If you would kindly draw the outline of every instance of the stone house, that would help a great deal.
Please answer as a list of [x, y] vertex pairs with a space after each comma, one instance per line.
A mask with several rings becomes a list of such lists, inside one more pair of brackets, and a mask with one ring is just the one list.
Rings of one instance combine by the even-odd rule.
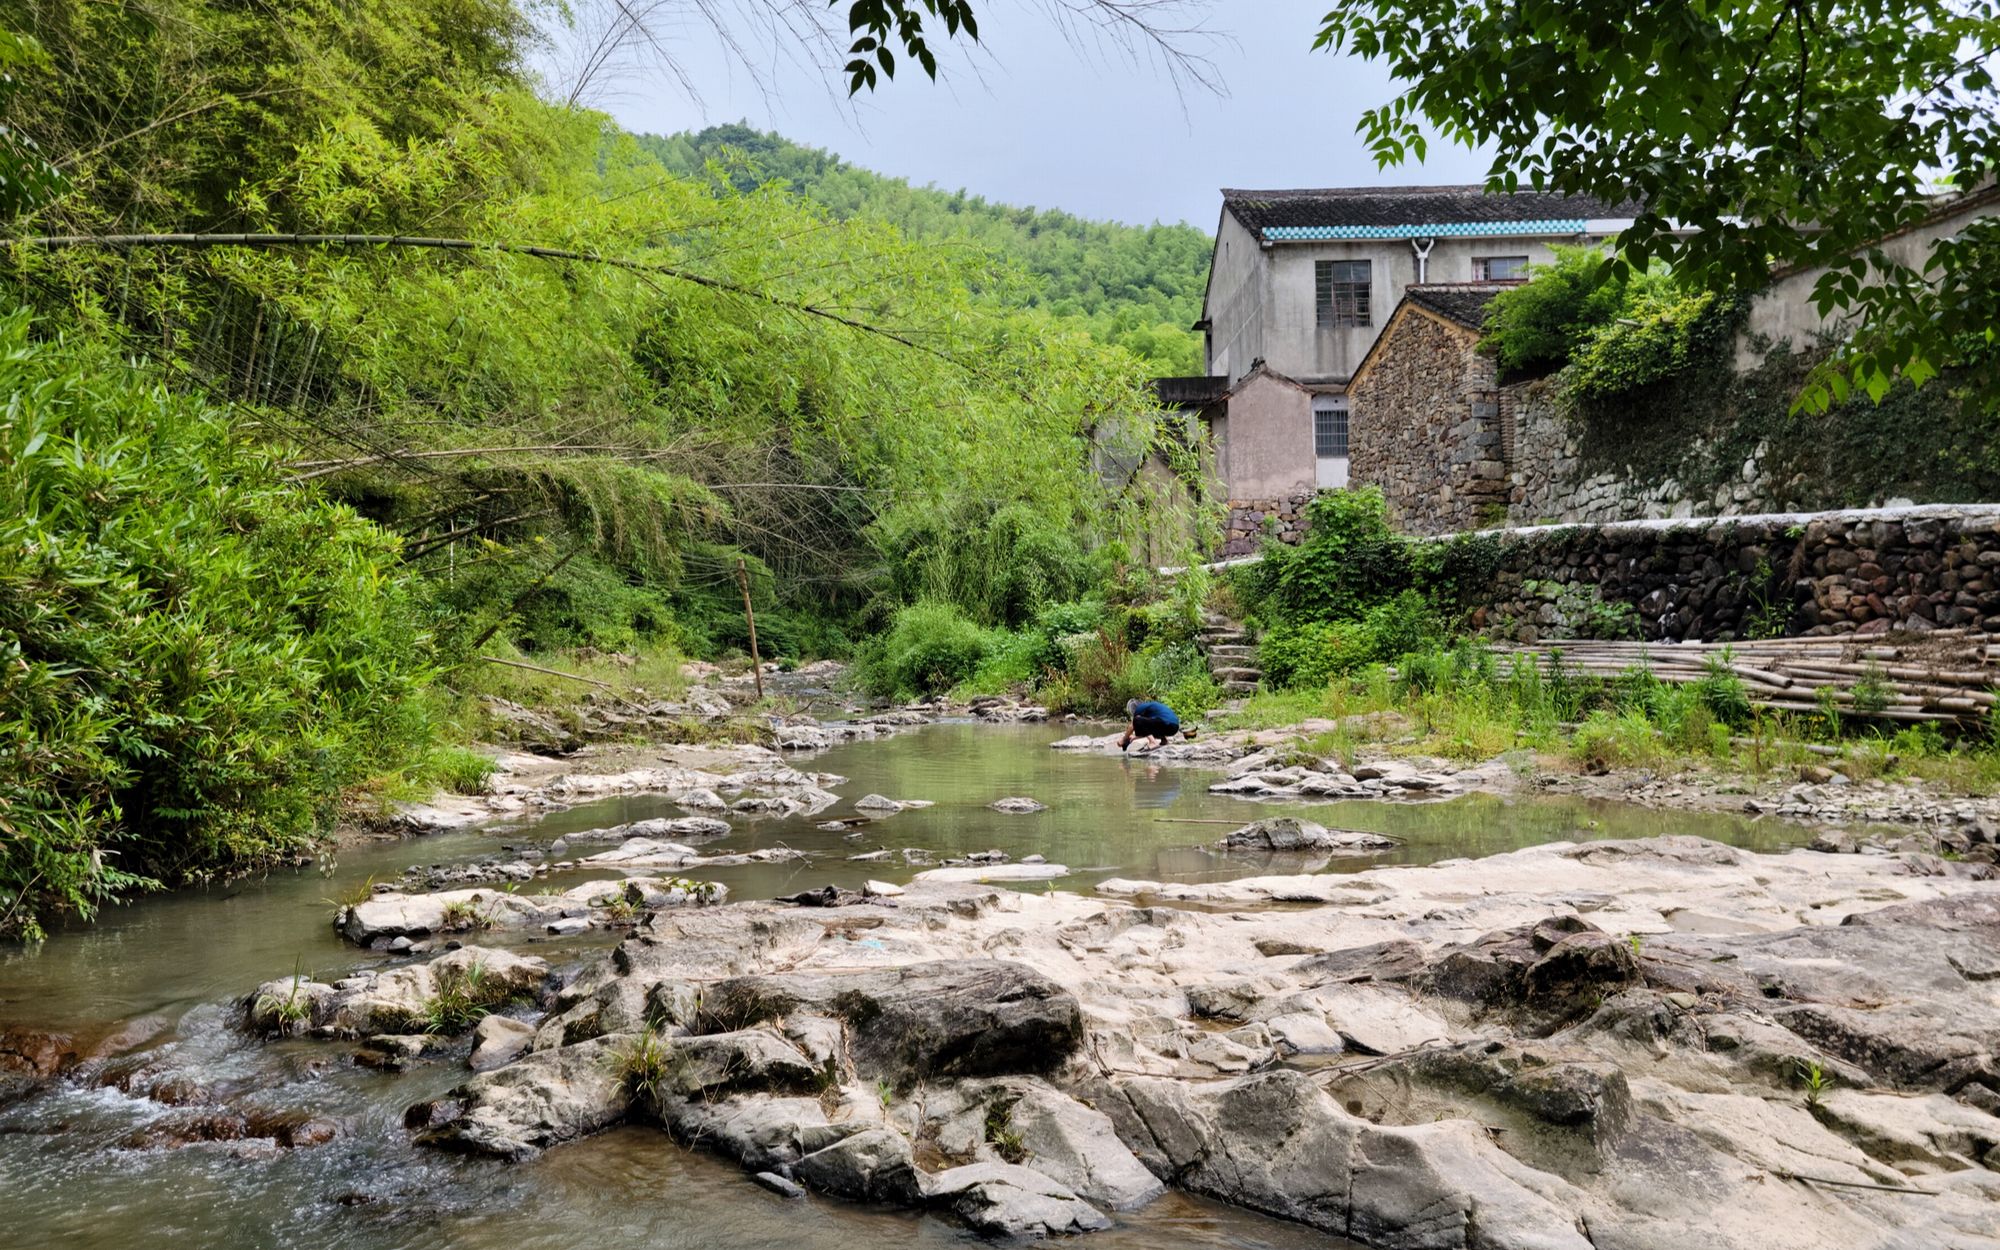
[[1199, 330], [1205, 334], [1206, 375], [1160, 381], [1162, 402], [1200, 417], [1213, 441], [1218, 492], [1231, 508], [1223, 555], [1245, 554], [1266, 527], [1295, 532], [1305, 504], [1317, 490], [1369, 481], [1360, 466], [1388, 462], [1362, 448], [1376, 433], [1352, 423], [1348, 385], [1411, 287], [1518, 282], [1530, 265], [1552, 261], [1554, 245], [1593, 245], [1631, 224], [1630, 208], [1545, 192], [1489, 193], [1475, 186], [1224, 191]]
[[1518, 388], [1499, 386], [1494, 358], [1478, 350], [1487, 310], [1504, 285], [1487, 283], [1410, 285], [1347, 383], [1346, 397], [1358, 419], [1350, 442], [1352, 478], [1379, 486], [1387, 499], [1392, 523], [1406, 532], [1428, 534], [1475, 528], [1504, 521], [1508, 511]]
[[[1580, 456], [1577, 432], [1559, 410], [1551, 381], [1498, 385], [1494, 362], [1477, 350], [1487, 309], [1505, 283], [1430, 283], [1408, 287], [1344, 389], [1351, 425], [1351, 479], [1381, 486], [1395, 524], [1409, 534], [1436, 534], [1489, 526], [1742, 515], [1771, 509], [1776, 484], [1767, 478], [1761, 443], [1727, 482], [1699, 491], [1665, 473], [1643, 481], [1614, 464], [1587, 465]], [[1754, 368], [1772, 345], [1811, 347], [1845, 328], [1822, 320], [1810, 295], [1823, 270], [1780, 270], [1752, 303], [1738, 344], [1737, 369]], [[2000, 209], [2000, 187], [1990, 186], [1939, 201], [1912, 225], [1877, 242], [1884, 251], [1907, 264], [1920, 265], [1932, 242]]]

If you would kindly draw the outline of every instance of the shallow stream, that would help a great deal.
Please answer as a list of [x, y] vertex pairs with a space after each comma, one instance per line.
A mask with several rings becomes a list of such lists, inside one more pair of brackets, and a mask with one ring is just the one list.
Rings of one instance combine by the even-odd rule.
[[[360, 846], [325, 873], [305, 870], [147, 899], [28, 948], [0, 948], [0, 1025], [100, 1033], [131, 1022], [156, 1035], [144, 1061], [187, 1080], [194, 1099], [323, 1115], [339, 1127], [330, 1143], [287, 1151], [259, 1142], [214, 1142], [163, 1149], [122, 1145], [152, 1123], [188, 1110], [85, 1081], [64, 1084], [0, 1111], [0, 1246], [156, 1247], [180, 1238], [187, 1247], [533, 1248], [565, 1246], [818, 1249], [861, 1245], [946, 1246], [970, 1240], [947, 1222], [818, 1198], [793, 1203], [750, 1185], [738, 1169], [645, 1129], [619, 1130], [515, 1166], [412, 1149], [401, 1111], [464, 1080], [463, 1052], [394, 1076], [352, 1065], [346, 1043], [253, 1041], [231, 1027], [237, 1000], [261, 982], [301, 970], [325, 980], [390, 959], [343, 944], [330, 929], [331, 899], [370, 879], [395, 879], [409, 865], [463, 863], [586, 829], [683, 812], [641, 795], [578, 806], [529, 824]], [[745, 821], [703, 853], [789, 845], [811, 859], [704, 871], [741, 899], [914, 876], [899, 851], [923, 847], [939, 859], [991, 848], [1071, 866], [1072, 876], [1036, 888], [1087, 890], [1107, 876], [1188, 882], [1311, 869], [1298, 860], [1225, 857], [1204, 848], [1238, 822], [1285, 813], [1402, 839], [1394, 853], [1331, 862], [1327, 872], [1491, 854], [1551, 840], [1694, 833], [1763, 851], [1803, 842], [1800, 828], [1734, 816], [1671, 813], [1606, 802], [1476, 796], [1435, 803], [1258, 804], [1206, 793], [1214, 772], [1047, 749], [1067, 729], [944, 723], [796, 761], [800, 767], [846, 775], [842, 806], [809, 819]], [[1345, 1243], [1211, 1203], [1172, 1194], [1087, 1243], [1101, 1249], [1334, 1247]], [[936, 802], [844, 833], [816, 828], [869, 792]], [[532, 947], [558, 966], [614, 939], [598, 935]], [[984, 805], [1013, 794], [1047, 803], [1047, 812], [1005, 816]], [[880, 848], [887, 860], [847, 859]], [[489, 945], [528, 938], [489, 934]]]

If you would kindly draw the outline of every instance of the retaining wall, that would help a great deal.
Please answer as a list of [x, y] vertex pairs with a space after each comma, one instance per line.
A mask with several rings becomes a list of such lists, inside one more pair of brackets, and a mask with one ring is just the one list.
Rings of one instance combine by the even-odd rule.
[[1729, 640], [1759, 634], [1834, 634], [1969, 628], [2000, 634], [2000, 504], [1916, 506], [1701, 519], [1665, 519], [1483, 531], [1468, 538], [1498, 543], [1498, 567], [1476, 622], [1493, 634], [1525, 642], [1579, 636], [1616, 618], [1598, 605], [1630, 605], [1644, 638]]

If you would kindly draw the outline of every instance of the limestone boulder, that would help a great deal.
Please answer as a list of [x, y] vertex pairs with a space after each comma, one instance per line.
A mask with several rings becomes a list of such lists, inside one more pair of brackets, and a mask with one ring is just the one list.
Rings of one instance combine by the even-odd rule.
[[847, 1026], [855, 1070], [864, 1078], [902, 1084], [950, 1078], [1047, 1073], [1077, 1051], [1084, 1031], [1076, 997], [1024, 963], [971, 958], [839, 974], [798, 973], [731, 978], [708, 985], [701, 1001], [698, 1033], [725, 1032], [805, 1013], [838, 1019]]
[[924, 1178], [925, 1203], [949, 1212], [977, 1233], [987, 1237], [1034, 1238], [1079, 1234], [1109, 1228], [1111, 1221], [1065, 1186], [1038, 1171], [1009, 1163], [980, 1162], [947, 1170]]
[[1291, 817], [1279, 817], [1252, 822], [1226, 835], [1218, 844], [1222, 849], [1280, 852], [1332, 852], [1344, 854], [1366, 854], [1395, 849], [1399, 844], [1393, 839], [1360, 830], [1332, 829], [1314, 822]]
[[535, 1052], [509, 1065], [476, 1076], [443, 1097], [413, 1106], [405, 1117], [420, 1143], [446, 1149], [516, 1160], [528, 1158], [549, 1147], [601, 1131], [625, 1117], [631, 1103], [620, 1061], [621, 1050], [635, 1041], [631, 1035], [600, 1038], [548, 1051]]

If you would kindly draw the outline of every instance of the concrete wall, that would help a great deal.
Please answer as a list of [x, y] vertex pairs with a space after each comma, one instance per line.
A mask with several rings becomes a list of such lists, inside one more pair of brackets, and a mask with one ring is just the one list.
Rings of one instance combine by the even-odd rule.
[[1967, 628], [2000, 634], [2000, 505], [1928, 505], [1908, 507], [1683, 521], [1652, 521], [1488, 531], [1501, 546], [1500, 566], [1477, 622], [1495, 635], [1530, 643], [1575, 636], [1591, 601], [1631, 605], [1647, 639], [1728, 639], [1748, 636], [1752, 620], [1761, 615], [1788, 634], [1833, 635]]
[[1498, 522], [1504, 514], [1508, 490], [1502, 458], [1495, 362], [1477, 351], [1478, 333], [1408, 304], [1398, 311], [1368, 371], [1349, 385], [1350, 482], [1381, 487], [1393, 525], [1407, 534], [1434, 534]]
[[[1205, 314], [1211, 320], [1209, 372], [1238, 380], [1259, 356], [1274, 370], [1304, 382], [1342, 383], [1354, 372], [1416, 275], [1416, 258], [1408, 240], [1273, 244], [1266, 248], [1226, 213], [1219, 229]], [[1582, 235], [1551, 237], [1444, 238], [1436, 240], [1426, 268], [1426, 282], [1472, 282], [1475, 257], [1526, 255], [1534, 264], [1553, 261], [1552, 244], [1584, 243]], [[1348, 328], [1317, 326], [1316, 261], [1366, 259], [1372, 263], [1371, 326]]]
[[1263, 348], [1267, 299], [1267, 267], [1263, 262], [1260, 242], [1225, 210], [1218, 226], [1203, 314], [1211, 322], [1207, 337], [1207, 374], [1226, 377], [1233, 383], [1249, 372]]
[[1261, 372], [1247, 380], [1229, 397], [1227, 418], [1217, 423], [1218, 465], [1229, 499], [1275, 499], [1314, 489], [1315, 463], [1310, 393], [1298, 384]]
[[[1850, 329], [1852, 318], [1822, 319], [1811, 300], [1813, 287], [1826, 270], [1818, 268], [1786, 272], [1755, 299], [1737, 346], [1736, 368], [1743, 373], [1762, 363], [1765, 347], [1788, 343], [1796, 350], [1813, 347]], [[1982, 217], [2000, 215], [2000, 186], [1968, 198], [1964, 205], [1930, 223], [1883, 241], [1880, 248], [1892, 259], [1921, 272], [1934, 242], [1952, 234], [1967, 223]]]

